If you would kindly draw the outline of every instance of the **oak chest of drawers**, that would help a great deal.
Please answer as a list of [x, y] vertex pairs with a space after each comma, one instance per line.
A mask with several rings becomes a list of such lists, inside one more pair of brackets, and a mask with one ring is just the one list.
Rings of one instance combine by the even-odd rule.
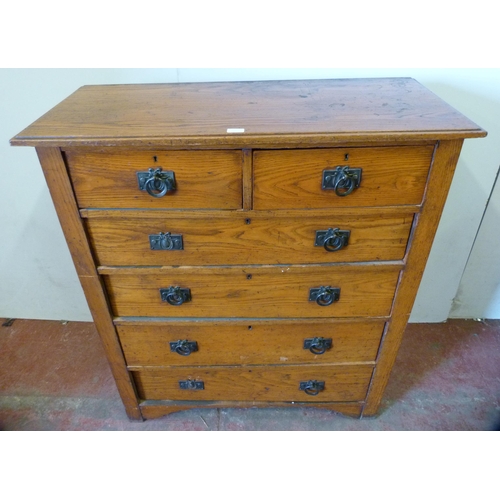
[[484, 131], [410, 78], [335, 80], [186, 84], [84, 86], [13, 139], [11, 144], [35, 146], [85, 293], [129, 418], [150, 418], [193, 407], [227, 407], [312, 405], [356, 416], [376, 414], [414, 301], [464, 138], [485, 136]]

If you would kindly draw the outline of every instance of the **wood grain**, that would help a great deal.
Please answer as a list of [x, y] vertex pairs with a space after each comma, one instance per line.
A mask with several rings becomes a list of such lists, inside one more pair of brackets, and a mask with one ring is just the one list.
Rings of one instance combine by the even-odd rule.
[[253, 207], [253, 162], [252, 151], [249, 149], [243, 149], [243, 171], [242, 178], [243, 200], [243, 206], [242, 204], [244, 210], [251, 210]]
[[[81, 208], [166, 208], [170, 209], [189, 208], [200, 208], [237, 209], [242, 207], [242, 175], [243, 155], [241, 151], [155, 151], [151, 152], [133, 151], [123, 154], [110, 152], [100, 153], [72, 149], [66, 151], [66, 158], [78, 203]], [[139, 190], [136, 173], [159, 167], [175, 173], [176, 190], [160, 198], [151, 197], [146, 191]]]
[[[345, 148], [281, 151], [254, 151], [254, 209], [259, 210], [301, 208], [317, 208], [379, 206], [413, 204], [419, 204], [422, 198], [434, 148], [430, 146], [406, 147], [367, 148]], [[323, 171], [346, 165], [352, 168], [362, 168], [362, 178], [360, 186], [347, 196], [339, 197], [331, 190], [322, 190]]]
[[[360, 401], [365, 398], [373, 367], [368, 365], [341, 366], [317, 365], [288, 365], [284, 366], [220, 367], [178, 367], [167, 370], [135, 371], [133, 375], [141, 398], [153, 400], [163, 399], [174, 400], [223, 400], [246, 401], [256, 400], [261, 401], [340, 401]], [[321, 380], [325, 382], [325, 390], [314, 396], [308, 395], [299, 389], [300, 381]], [[183, 390], [178, 387], [181, 380], [202, 380], [205, 386], [205, 390]]]
[[[381, 321], [346, 323], [335, 323], [326, 320], [321, 324], [305, 321], [290, 322], [285, 320], [269, 322], [234, 321], [228, 322], [207, 321], [187, 322], [174, 322], [164, 325], [148, 323], [140, 325], [118, 325], [117, 329], [129, 368], [147, 366], [226, 365], [317, 363], [341, 363], [374, 362], [376, 357], [385, 323]], [[304, 339], [316, 337], [328, 338], [332, 340], [332, 347], [322, 354], [312, 354], [309, 349], [304, 349]], [[169, 342], [188, 340], [197, 343], [198, 350], [186, 357], [171, 351]]]
[[[351, 262], [399, 260], [404, 257], [413, 216], [390, 217], [384, 216], [354, 217], [331, 216], [327, 217], [315, 217], [303, 212], [292, 218], [254, 218], [251, 213], [243, 213], [236, 217], [220, 219], [200, 215], [198, 219], [180, 218], [168, 213], [162, 219], [109, 218], [87, 219], [86, 226], [99, 265], [119, 266], [174, 265], [210, 265], [312, 263]], [[321, 246], [314, 246], [316, 231], [337, 228], [351, 231], [348, 245], [337, 252], [328, 252]], [[162, 232], [182, 235], [184, 249], [180, 251], [159, 251], [150, 249], [149, 236]]]
[[125, 362], [108, 306], [107, 299], [101, 279], [96, 270], [78, 211], [76, 203], [66, 171], [65, 165], [60, 151], [55, 148], [37, 148], [37, 152], [54, 204], [84, 292], [101, 339], [119, 392], [126, 409], [128, 417], [135, 420], [141, 420], [142, 416], [140, 412], [133, 382], [126, 368]]
[[[393, 297], [401, 266], [395, 265], [359, 266], [306, 266], [232, 267], [149, 269], [149, 274], [144, 273], [147, 269], [130, 269], [133, 274], [114, 273], [104, 277], [115, 316], [176, 317], [262, 317], [270, 318], [293, 317], [365, 317], [386, 316], [390, 313]], [[308, 300], [310, 288], [322, 286], [341, 287], [340, 301], [325, 307]], [[159, 289], [177, 286], [191, 289], [192, 300], [178, 307], [161, 301]]]
[[403, 278], [398, 288], [394, 305], [394, 313], [384, 337], [373, 378], [369, 395], [362, 415], [371, 416], [376, 414], [402, 339], [403, 333], [410, 315], [411, 311], [425, 267], [451, 182], [463, 141], [441, 141], [436, 152], [425, 196], [425, 200], [422, 212], [418, 216], [416, 227], [412, 239], [406, 267]]
[[278, 401], [270, 402], [248, 401], [189, 401], [177, 402], [165, 400], [161, 401], [149, 400], [141, 401], [140, 407], [142, 415], [146, 419], [152, 419], [161, 417], [176, 412], [198, 408], [202, 409], [215, 408], [266, 408], [270, 406], [281, 408], [296, 408], [297, 411], [309, 408], [313, 408], [340, 413], [344, 416], [359, 418], [361, 414], [363, 403], [340, 403], [288, 402]]
[[166, 218], [193, 219], [205, 218], [209, 215], [210, 219], [238, 219], [243, 215], [252, 219], [261, 218], [275, 218], [318, 217], [363, 217], [367, 216], [376, 217], [395, 217], [411, 215], [420, 211], [420, 205], [401, 205], [397, 206], [367, 207], [340, 207], [304, 210], [299, 208], [282, 210], [253, 210], [249, 211], [243, 210], [212, 210], [208, 213], [204, 210], [184, 210], [168, 211], [164, 209], [108, 209], [80, 209], [81, 218], [92, 219], [124, 219], [128, 218], [157, 220]]
[[[159, 145], [170, 148], [189, 147], [292, 147], [321, 145], [326, 146], [348, 140], [363, 142], [405, 139], [443, 139], [457, 137], [478, 137], [486, 135], [483, 130], [411, 78], [377, 78], [371, 79], [190, 83], [136, 85], [84, 86], [11, 140], [12, 145], [49, 146], [143, 146]], [[227, 133], [227, 128], [244, 128], [245, 132], [240, 134]]]

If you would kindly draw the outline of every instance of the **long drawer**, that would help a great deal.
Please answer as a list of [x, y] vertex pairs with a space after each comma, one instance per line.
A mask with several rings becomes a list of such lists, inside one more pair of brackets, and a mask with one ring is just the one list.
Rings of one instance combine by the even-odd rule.
[[[421, 204], [434, 147], [432, 146], [399, 147], [346, 148], [302, 150], [260, 151], [254, 152], [254, 206], [255, 210], [302, 208], [358, 207]], [[355, 188], [348, 194], [349, 186], [343, 183], [335, 184], [342, 174], [337, 169], [349, 168], [352, 174], [359, 175], [359, 187]], [[335, 185], [340, 195], [336, 195]], [[359, 172], [352, 169], [362, 169]]]
[[247, 214], [238, 214], [225, 218], [180, 218], [166, 213], [163, 217], [145, 218], [91, 218], [86, 220], [87, 228], [99, 265], [119, 266], [142, 265], [209, 265], [264, 264], [352, 262], [391, 260], [399, 260], [404, 257], [413, 216], [366, 216], [352, 217], [340, 216], [318, 217], [251, 217]]
[[268, 364], [374, 362], [376, 357], [385, 323], [381, 321], [342, 322], [323, 319], [319, 321], [308, 320], [292, 321], [196, 321], [172, 321], [157, 325], [150, 323], [129, 325], [123, 324], [118, 325], [117, 329], [128, 366], [135, 367], [146, 366]]
[[[354, 265], [346, 266], [336, 265], [232, 267], [205, 267], [129, 269], [129, 274], [122, 268], [100, 269], [111, 274], [103, 276], [110, 296], [111, 306], [116, 316], [192, 317], [342, 317], [369, 317], [389, 315], [401, 265]], [[181, 301], [183, 295], [188, 297]]]
[[[183, 208], [216, 209], [237, 209], [242, 207], [242, 168], [243, 156], [241, 151], [168, 151], [152, 152], [130, 151], [125, 153], [109, 152], [89, 152], [78, 150], [66, 150], [65, 154], [79, 208], [154, 208], [177, 209]], [[149, 174], [149, 169], [161, 169], [162, 175], [172, 171], [175, 188], [161, 195], [162, 190], [167, 184], [150, 182], [146, 187], [148, 174], [142, 190], [137, 173]], [[148, 185], [152, 194], [148, 193]]]
[[[372, 365], [342, 366], [310, 366], [287, 365], [283, 366], [220, 367], [178, 367], [167, 370], [148, 370], [132, 372], [139, 398], [149, 400], [211, 400], [234, 401], [360, 401], [365, 398], [373, 369]], [[311, 386], [307, 392], [299, 387], [313, 381], [323, 383], [323, 389], [320, 389], [321, 385]]]

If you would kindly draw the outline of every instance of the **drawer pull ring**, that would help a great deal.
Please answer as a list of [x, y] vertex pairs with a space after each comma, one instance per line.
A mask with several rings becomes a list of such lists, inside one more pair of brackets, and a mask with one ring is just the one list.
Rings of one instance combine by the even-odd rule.
[[164, 289], [160, 289], [161, 300], [165, 301], [174, 306], [179, 306], [186, 302], [191, 301], [191, 294], [190, 289], [186, 289], [172, 286]]
[[303, 349], [309, 349], [312, 354], [319, 355], [323, 354], [332, 347], [332, 338], [315, 337], [313, 338], [309, 338], [304, 340]]
[[310, 380], [305, 382], [300, 382], [299, 389], [303, 391], [307, 394], [313, 396], [315, 396], [325, 389], [325, 381]]
[[155, 168], [149, 168], [148, 172], [137, 172], [137, 177], [140, 190], [144, 190], [153, 197], [158, 198], [162, 197], [167, 193], [176, 189], [175, 176], [174, 172], [168, 171], [163, 172], [161, 167]]
[[184, 381], [179, 381], [179, 388], [185, 390], [204, 390], [204, 382], [202, 381], [186, 380]]
[[326, 231], [316, 231], [315, 246], [323, 246], [326, 251], [330, 252], [334, 252], [340, 250], [345, 247], [348, 243], [350, 235], [350, 230], [341, 230], [338, 228], [334, 229], [330, 228]]
[[358, 188], [361, 182], [362, 168], [351, 168], [348, 166], [338, 166], [333, 170], [324, 170], [323, 172], [322, 189], [333, 189], [337, 196], [344, 197], [352, 193], [354, 189]]
[[183, 250], [183, 240], [182, 235], [173, 235], [169, 232], [164, 233], [160, 232], [159, 234], [149, 235], [150, 247], [151, 250]]
[[321, 306], [328, 306], [335, 302], [339, 300], [340, 296], [340, 288], [327, 286], [322, 286], [318, 288], [310, 288], [309, 301], [316, 301], [317, 304]]
[[198, 351], [198, 346], [196, 341], [178, 340], [179, 341], [170, 342], [170, 348], [171, 352], [175, 352], [180, 355], [185, 356], [189, 356], [193, 352]]

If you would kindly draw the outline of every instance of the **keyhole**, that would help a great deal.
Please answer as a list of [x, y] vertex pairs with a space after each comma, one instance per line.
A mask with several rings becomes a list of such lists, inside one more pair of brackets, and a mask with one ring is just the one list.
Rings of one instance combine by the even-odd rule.
[[252, 326], [250, 324], [248, 327], [248, 330], [252, 330]]
[[344, 161], [348, 161], [349, 159], [349, 155], [347, 152], [344, 157]]
[[155, 162], [157, 162], [157, 156], [153, 156], [154, 163]]
[[252, 274], [248, 274], [247, 277], [248, 281], [250, 279], [252, 279]]
[[251, 219], [247, 218], [246, 220], [245, 218], [245, 223], [247, 224], [251, 224]]

